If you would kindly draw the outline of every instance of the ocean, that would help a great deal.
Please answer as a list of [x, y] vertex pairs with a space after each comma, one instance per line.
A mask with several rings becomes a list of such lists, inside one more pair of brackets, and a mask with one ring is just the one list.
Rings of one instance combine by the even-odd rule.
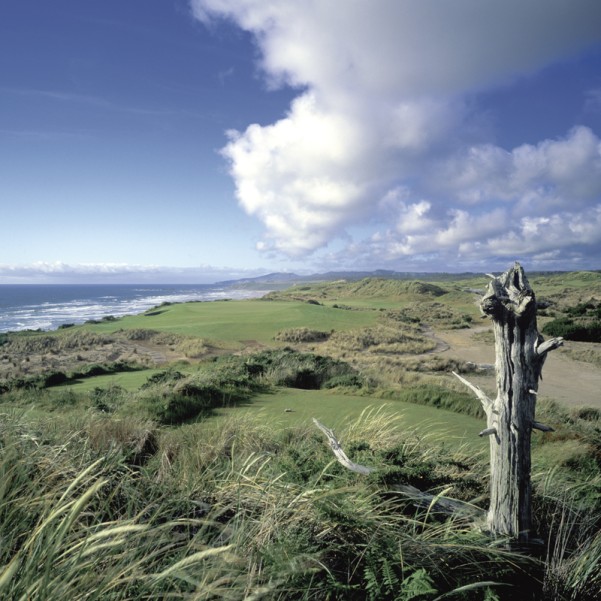
[[125, 284], [69, 285], [0, 285], [0, 333], [11, 331], [32, 330], [53, 330], [64, 324], [80, 324], [92, 319], [100, 319], [111, 315], [116, 317], [141, 313], [164, 302], [211, 301], [229, 298], [234, 299], [255, 298], [264, 295], [267, 291], [236, 289], [230, 286], [204, 285], [129, 285]]

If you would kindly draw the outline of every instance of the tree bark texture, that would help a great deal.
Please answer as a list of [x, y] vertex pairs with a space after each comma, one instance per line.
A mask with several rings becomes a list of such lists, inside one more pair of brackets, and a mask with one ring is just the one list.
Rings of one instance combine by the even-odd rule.
[[489, 528], [494, 534], [503, 535], [527, 542], [532, 527], [531, 512], [531, 433], [533, 428], [542, 429], [547, 428], [535, 421], [536, 394], [546, 353], [562, 344], [561, 338], [544, 342], [537, 329], [535, 296], [521, 267], [517, 262], [512, 268], [490, 282], [481, 302], [482, 311], [492, 318], [495, 338], [497, 398], [490, 401], [480, 390], [466, 382], [479, 396], [487, 416], [487, 428], [480, 434], [490, 436], [490, 506], [487, 519]]

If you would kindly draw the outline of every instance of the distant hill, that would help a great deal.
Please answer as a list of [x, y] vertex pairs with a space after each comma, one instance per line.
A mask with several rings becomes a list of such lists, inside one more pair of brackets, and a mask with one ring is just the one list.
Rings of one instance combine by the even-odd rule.
[[375, 270], [373, 271], [333, 271], [303, 275], [286, 272], [276, 272], [256, 277], [222, 281], [216, 282], [216, 285], [232, 287], [259, 288], [263, 285], [280, 288], [300, 283], [313, 283], [343, 280], [350, 282], [362, 280], [366, 278], [380, 278], [402, 280], [439, 281], [470, 278], [477, 274], [468, 272], [460, 273], [402, 272], [398, 272], [391, 270]]

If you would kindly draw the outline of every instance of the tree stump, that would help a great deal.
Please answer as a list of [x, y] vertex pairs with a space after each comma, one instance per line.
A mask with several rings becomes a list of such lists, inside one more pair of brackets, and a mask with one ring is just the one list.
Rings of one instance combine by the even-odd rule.
[[488, 527], [493, 534], [507, 536], [522, 542], [528, 542], [532, 528], [531, 511], [531, 429], [549, 431], [553, 429], [535, 421], [536, 395], [543, 365], [548, 352], [564, 344], [560, 337], [545, 342], [537, 329], [535, 296], [521, 266], [517, 263], [499, 277], [493, 277], [481, 302], [481, 310], [492, 318], [495, 337], [497, 396], [493, 402], [478, 388], [456, 374], [458, 378], [474, 391], [482, 403], [487, 417], [487, 428], [479, 434], [490, 436], [490, 505], [487, 517]]

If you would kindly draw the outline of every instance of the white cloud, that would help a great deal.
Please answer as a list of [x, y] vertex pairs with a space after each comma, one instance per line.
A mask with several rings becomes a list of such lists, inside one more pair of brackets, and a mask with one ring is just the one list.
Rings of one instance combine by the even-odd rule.
[[562, 205], [566, 208], [585, 206], [601, 196], [601, 141], [589, 128], [581, 126], [572, 129], [565, 138], [557, 140], [545, 140], [536, 145], [525, 144], [509, 152], [492, 145], [473, 146], [466, 152], [455, 156], [448, 160], [439, 174], [440, 190], [453, 194], [458, 201], [468, 204], [494, 202], [499, 200], [517, 203], [518, 211], [525, 214], [533, 212], [549, 212]]
[[[550, 217], [568, 214], [572, 224], [585, 219], [587, 210], [601, 200], [600, 141], [592, 130], [577, 126], [561, 140], [548, 140], [507, 150], [474, 138], [468, 96], [531, 72], [601, 41], [601, 4], [584, 0], [506, 0], [502, 2], [415, 0], [288, 0], [190, 0], [193, 13], [204, 22], [226, 17], [254, 35], [261, 53], [261, 67], [270, 85], [296, 85], [300, 92], [285, 118], [265, 127], [253, 123], [243, 132], [232, 132], [223, 153], [228, 160], [241, 207], [264, 223], [267, 233], [257, 248], [296, 257], [307, 256], [337, 239], [348, 239], [349, 227], [377, 226], [377, 236], [348, 244], [347, 257], [359, 249], [376, 258], [438, 253], [449, 258], [495, 251], [507, 228], [522, 248], [545, 246], [525, 244], [526, 232], [538, 214]], [[575, 230], [563, 231], [575, 243]]]
[[369, 185], [370, 166], [363, 164], [363, 139], [360, 126], [343, 116], [319, 110], [312, 95], [306, 94], [295, 100], [287, 117], [270, 126], [251, 125], [244, 134], [230, 131], [230, 141], [222, 153], [231, 161], [231, 171], [237, 183], [237, 191], [240, 204], [249, 214], [258, 216], [267, 226], [272, 244], [266, 245], [295, 255], [321, 247], [343, 227], [365, 213], [366, 208], [363, 202]]
[[229, 18], [256, 36], [263, 55], [262, 65], [268, 75], [294, 85], [309, 86], [329, 96], [366, 94], [395, 101], [402, 97], [459, 93], [538, 68], [599, 39], [600, 5], [588, 0], [544, 0], [488, 2], [477, 0], [456, 0], [449, 2], [434, 0], [287, 0], [192, 0], [191, 5], [195, 15], [206, 22], [213, 17]]
[[255, 269], [249, 270], [203, 265], [192, 267], [180, 267], [149, 265], [136, 265], [121, 263], [93, 263], [71, 264], [59, 261], [51, 262], [40, 261], [27, 264], [0, 264], [0, 284], [37, 283], [76, 283], [80, 282], [91, 283], [157, 283], [196, 284], [209, 283], [224, 280], [258, 276], [264, 274], [265, 270]]

